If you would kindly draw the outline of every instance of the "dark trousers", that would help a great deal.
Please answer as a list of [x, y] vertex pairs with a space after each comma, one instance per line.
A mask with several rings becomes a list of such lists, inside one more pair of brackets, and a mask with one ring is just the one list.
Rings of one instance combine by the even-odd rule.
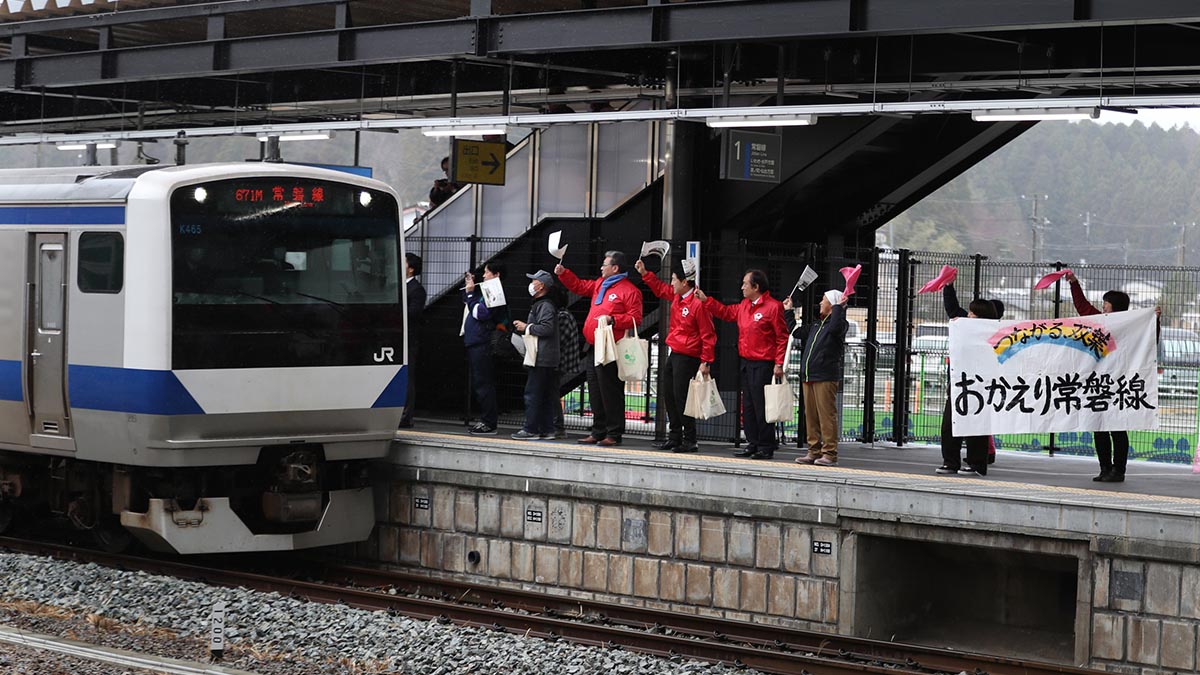
[[418, 356], [419, 350], [417, 342], [410, 339], [408, 359], [406, 371], [407, 375], [405, 406], [400, 422], [401, 426], [410, 426], [412, 423], [412, 417], [415, 404], [415, 376], [416, 370], [415, 365], [418, 361]]
[[554, 367], [526, 367], [527, 381], [524, 392], [525, 414], [524, 430], [530, 433], [545, 435], [552, 435], [555, 430], [555, 411], [558, 398], [557, 393], [558, 372]]
[[775, 423], [766, 423], [765, 415], [764, 387], [771, 383], [775, 364], [771, 361], [757, 361], [741, 359], [743, 418], [748, 449], [756, 449], [762, 451], [775, 451], [778, 447]]
[[468, 363], [471, 379], [471, 387], [480, 411], [479, 419], [485, 425], [495, 428], [498, 422], [498, 411], [494, 377], [494, 366], [489, 343], [467, 347]]
[[986, 475], [988, 464], [988, 436], [957, 437], [953, 435], [950, 402], [948, 398], [942, 419], [941, 436], [941, 447], [944, 465], [953, 469], [961, 468], [962, 459], [961, 454], [963, 445], [965, 440], [967, 454], [966, 461], [969, 466], [977, 471], [982, 475]]
[[664, 391], [660, 392], [660, 401], [666, 409], [669, 421], [668, 437], [671, 442], [689, 445], [696, 443], [696, 419], [684, 414], [690, 382], [695, 377], [700, 365], [700, 358], [672, 352], [667, 359], [664, 368]]
[[1116, 476], [1125, 476], [1129, 447], [1128, 431], [1112, 431], [1110, 432], [1095, 432], [1094, 437], [1097, 456], [1102, 473], [1111, 470]]
[[618, 378], [618, 370], [616, 362], [596, 367], [589, 353], [587, 377], [593, 421], [591, 436], [598, 440], [610, 438], [617, 442], [622, 439], [625, 429], [625, 412], [624, 383]]

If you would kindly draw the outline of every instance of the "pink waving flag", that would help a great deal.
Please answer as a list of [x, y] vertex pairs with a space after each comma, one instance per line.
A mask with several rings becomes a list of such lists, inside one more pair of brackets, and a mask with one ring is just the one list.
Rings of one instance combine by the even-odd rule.
[[844, 267], [839, 270], [845, 279], [846, 283], [844, 294], [847, 297], [855, 293], [854, 287], [862, 271], [862, 265], [860, 264], [853, 267]]
[[917, 293], [920, 294], [939, 291], [956, 280], [957, 274], [957, 270], [954, 266], [944, 265], [938, 276], [926, 283]]
[[1048, 288], [1067, 274], [1071, 273], [1071, 269], [1065, 269], [1060, 271], [1050, 273], [1046, 275], [1035, 284], [1034, 289], [1036, 290], [1040, 290]]

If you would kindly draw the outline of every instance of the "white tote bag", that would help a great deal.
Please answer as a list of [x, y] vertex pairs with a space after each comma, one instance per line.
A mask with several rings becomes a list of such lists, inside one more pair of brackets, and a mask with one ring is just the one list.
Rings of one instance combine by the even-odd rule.
[[698, 371], [696, 376], [689, 383], [688, 396], [684, 414], [697, 419], [710, 419], [725, 414], [726, 409], [715, 382], [711, 377], [703, 376]]
[[725, 414], [727, 411], [715, 381], [711, 377], [705, 376], [703, 381], [704, 383], [701, 390], [701, 410], [702, 414], [698, 419], [711, 419]]
[[619, 379], [625, 382], [632, 382], [645, 380], [649, 367], [649, 341], [639, 338], [636, 324], [633, 338], [625, 337], [616, 343], [616, 350]]
[[524, 347], [524, 357], [523, 366], [535, 367], [537, 358], [538, 348], [538, 337], [526, 333], [521, 336], [522, 343]]
[[689, 382], [687, 395], [683, 415], [697, 419], [703, 419], [703, 391], [704, 377], [698, 372]]
[[777, 382], [778, 378], [773, 378], [772, 383], [765, 386], [764, 391], [765, 422], [769, 423], [780, 422], [791, 422], [795, 417], [795, 407], [796, 401], [790, 385], [786, 382], [786, 378], [781, 382]]
[[614, 362], [617, 358], [616, 347], [611, 324], [607, 321], [602, 321], [597, 324], [594, 335], [594, 365], [599, 366]]

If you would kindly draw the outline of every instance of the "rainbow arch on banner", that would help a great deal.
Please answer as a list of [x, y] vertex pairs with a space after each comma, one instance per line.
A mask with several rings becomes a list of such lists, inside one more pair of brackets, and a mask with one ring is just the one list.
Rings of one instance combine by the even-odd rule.
[[1061, 320], [1030, 320], [1012, 324], [998, 331], [988, 338], [988, 342], [997, 356], [999, 363], [1003, 363], [1027, 349], [1039, 345], [1049, 345], [1073, 349], [1088, 355], [1098, 362], [1116, 350], [1118, 345], [1112, 335], [1101, 326], [1086, 319], [1076, 318]]

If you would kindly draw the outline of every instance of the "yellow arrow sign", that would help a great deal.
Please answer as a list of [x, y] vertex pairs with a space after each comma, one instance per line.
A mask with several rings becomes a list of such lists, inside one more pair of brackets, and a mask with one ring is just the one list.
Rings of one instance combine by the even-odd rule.
[[505, 185], [506, 144], [502, 142], [475, 141], [455, 138], [453, 148], [454, 156], [453, 181], [459, 183], [475, 183], [493, 185]]

